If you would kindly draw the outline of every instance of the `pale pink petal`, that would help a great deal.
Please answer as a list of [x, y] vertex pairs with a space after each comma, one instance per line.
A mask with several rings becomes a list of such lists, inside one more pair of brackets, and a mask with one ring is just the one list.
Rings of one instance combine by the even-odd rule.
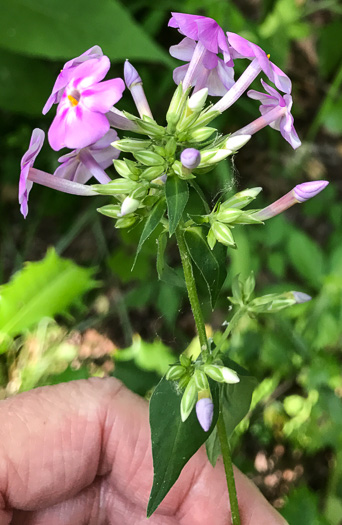
[[110, 68], [110, 62], [107, 56], [103, 56], [97, 59], [91, 59], [83, 63], [76, 67], [73, 71], [73, 79], [75, 79], [75, 85], [79, 89], [83, 89], [99, 82], [105, 77]]
[[108, 119], [104, 115], [89, 110], [80, 102], [79, 104], [68, 111], [65, 121], [64, 132], [64, 144], [60, 147], [77, 148], [82, 148], [86, 147], [100, 139], [106, 134], [110, 127]]
[[169, 49], [170, 54], [175, 58], [186, 62], [189, 62], [191, 59], [196, 46], [196, 45], [195, 41], [187, 37], [185, 37], [179, 44], [171, 46]]
[[173, 79], [174, 81], [177, 85], [184, 80], [185, 76], [189, 66], [189, 64], [185, 64], [174, 69], [173, 74]]
[[119, 101], [125, 88], [125, 84], [121, 78], [114, 79], [95, 84], [83, 91], [81, 95], [82, 99], [82, 104], [88, 109], [94, 112], [107, 113], [115, 103]]

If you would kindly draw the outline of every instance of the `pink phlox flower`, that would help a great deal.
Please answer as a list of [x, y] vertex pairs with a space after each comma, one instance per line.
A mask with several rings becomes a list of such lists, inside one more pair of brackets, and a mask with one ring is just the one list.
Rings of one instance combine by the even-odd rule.
[[21, 160], [21, 169], [19, 181], [19, 188], [18, 197], [20, 206], [20, 210], [25, 219], [28, 212], [28, 205], [29, 193], [33, 185], [33, 183], [28, 179], [29, 171], [33, 166], [36, 158], [41, 150], [44, 142], [45, 136], [44, 131], [38, 128], [35, 128], [32, 133], [30, 142], [29, 147], [27, 151], [24, 155]]
[[121, 97], [125, 87], [123, 80], [118, 78], [101, 82], [110, 68], [109, 57], [103, 56], [98, 59], [91, 59], [74, 68], [72, 77], [65, 89], [57, 109], [56, 115], [49, 130], [48, 136], [51, 147], [56, 150], [66, 147], [73, 149], [84, 148], [96, 142], [106, 134], [110, 127], [108, 119], [105, 115]]
[[[215, 54], [210, 51], [206, 50], [202, 60], [197, 66], [195, 75], [192, 80], [192, 84], [197, 90], [207, 86], [209, 95], [214, 96], [222, 96], [231, 88], [234, 83], [234, 69], [228, 65], [220, 58]], [[187, 72], [192, 57], [196, 47], [196, 42], [187, 36], [178, 45], [170, 46], [170, 53], [173, 57], [188, 63], [175, 69], [173, 73], [173, 78], [176, 84], [179, 84], [184, 78]]]
[[257, 45], [238, 35], [231, 32], [227, 32], [228, 40], [230, 47], [230, 52], [233, 59], [242, 58], [246, 58], [252, 60], [256, 58], [261, 69], [267, 76], [270, 81], [274, 83], [276, 87], [285, 93], [291, 93], [292, 86], [291, 81], [287, 75], [277, 66], [269, 60], [269, 56]]
[[59, 74], [53, 87], [52, 92], [47, 101], [42, 111], [44, 115], [50, 110], [53, 104], [59, 103], [64, 92], [66, 86], [72, 78], [74, 69], [79, 65], [88, 60], [100, 58], [103, 54], [102, 49], [96, 45], [91, 48], [84, 53], [77, 57], [67, 62]]
[[261, 115], [265, 115], [276, 107], [285, 108], [280, 117], [268, 125], [281, 132], [281, 134], [286, 141], [295, 149], [302, 145], [294, 127], [294, 120], [291, 111], [293, 101], [291, 95], [287, 94], [283, 96], [275, 89], [270, 86], [265, 82], [261, 80], [262, 85], [268, 94], [263, 93], [253, 90], [249, 90], [247, 94], [252, 99], [258, 100], [262, 103], [259, 107]]
[[189, 38], [198, 42], [201, 42], [207, 50], [215, 55], [220, 52], [223, 54], [224, 61], [226, 64], [233, 65], [231, 60], [227, 38], [222, 28], [218, 25], [216, 21], [210, 18], [202, 16], [187, 14], [173, 12], [170, 20], [168, 24], [171, 27], [178, 28], [180, 33]]
[[95, 177], [100, 183], [106, 183], [111, 180], [103, 170], [112, 165], [112, 161], [119, 157], [120, 151], [110, 144], [119, 138], [115, 130], [111, 129], [102, 138], [95, 143], [83, 149], [78, 149], [64, 155], [58, 159], [61, 164], [54, 173], [54, 176], [83, 184], [87, 183], [91, 177]]

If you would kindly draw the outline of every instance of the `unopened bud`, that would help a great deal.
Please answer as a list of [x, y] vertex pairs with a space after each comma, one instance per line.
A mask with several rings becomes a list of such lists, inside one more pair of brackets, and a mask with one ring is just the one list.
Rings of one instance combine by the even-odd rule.
[[184, 167], [190, 170], [197, 168], [201, 161], [201, 155], [199, 151], [197, 149], [193, 148], [188, 148], [184, 150], [183, 150], [180, 157], [181, 162]]
[[152, 181], [157, 178], [161, 176], [163, 174], [165, 170], [164, 166], [152, 166], [150, 167], [145, 169], [141, 174], [141, 178], [147, 181]]
[[123, 202], [121, 208], [119, 216], [122, 217], [131, 213], [132, 213], [137, 210], [140, 204], [140, 201], [136, 199], [130, 197], [126, 197]]
[[197, 387], [197, 390], [200, 391], [209, 390], [209, 385], [207, 377], [205, 373], [200, 369], [196, 369], [193, 376]]
[[226, 149], [220, 149], [218, 150], [205, 150], [201, 151], [201, 161], [200, 166], [209, 166], [217, 163], [223, 160], [234, 153], [230, 150]]
[[308, 182], [300, 184], [294, 187], [293, 191], [296, 200], [301, 203], [315, 196], [323, 190], [330, 182], [323, 180]]
[[262, 187], [256, 187], [254, 188], [247, 189], [237, 193], [229, 199], [223, 203], [222, 203], [220, 207], [220, 211], [225, 209], [232, 208], [238, 208], [240, 209], [246, 206], [256, 198], [258, 194], [262, 191]]
[[151, 145], [151, 141], [149, 140], [133, 139], [123, 139], [115, 141], [111, 144], [111, 145], [117, 149], [124, 152], [133, 152], [143, 150], [147, 148]]
[[251, 139], [251, 135], [236, 135], [238, 136], [228, 137], [229, 138], [225, 141], [225, 145], [224, 147], [233, 151], [237, 151], [238, 150], [242, 147]]
[[227, 367], [221, 367], [221, 371], [224, 379], [224, 382], [228, 384], [234, 384], [240, 382], [240, 379], [237, 374], [234, 370]]
[[211, 398], [202, 398], [197, 401], [196, 406], [196, 413], [199, 423], [205, 432], [208, 432], [210, 428], [212, 423], [214, 410], [214, 406], [213, 402]]
[[187, 133], [187, 140], [193, 142], [201, 142], [207, 140], [213, 133], [217, 131], [216, 128], [210, 127], [203, 127], [191, 131]]
[[237, 218], [241, 216], [243, 212], [241, 210], [231, 208], [233, 209], [225, 209], [221, 211], [221, 209], [215, 216], [215, 218], [219, 221], [225, 223], [230, 223], [234, 222]]
[[196, 112], [200, 112], [203, 108], [207, 99], [208, 95], [208, 88], [202, 88], [202, 89], [198, 91], [189, 98], [188, 102], [188, 106], [191, 111]]
[[179, 379], [185, 374], [185, 370], [183, 366], [179, 365], [173, 365], [175, 366], [171, 366], [167, 372], [165, 378], [168, 380], [175, 381]]
[[131, 64], [127, 58], [124, 65], [124, 78], [126, 85], [128, 89], [131, 89], [132, 84], [141, 83], [142, 83], [141, 77], [139, 76], [138, 72]]
[[305, 293], [296, 291], [294, 291], [290, 293], [292, 293], [297, 304], [299, 304], [307, 302], [311, 300], [312, 298], [312, 297]]
[[180, 407], [181, 411], [181, 418], [184, 423], [188, 417], [192, 410], [195, 405], [198, 398], [197, 395], [197, 388], [195, 382], [193, 378], [191, 378], [186, 387], [183, 394]]
[[159, 155], [159, 154], [152, 151], [138, 151], [134, 153], [134, 157], [141, 163], [147, 166], [157, 166], [164, 165], [165, 159]]
[[129, 179], [117, 179], [106, 184], [102, 184], [92, 185], [91, 188], [95, 191], [100, 194], [108, 195], [125, 194], [129, 194], [137, 186], [136, 182]]
[[115, 226], [115, 228], [120, 229], [128, 228], [132, 226], [136, 221], [136, 217], [132, 216], [130, 217], [126, 217], [120, 218], [116, 221]]
[[217, 241], [227, 246], [233, 247], [235, 248], [236, 246], [232, 233], [229, 227], [222, 223], [216, 222], [214, 222], [211, 227], [211, 229]]
[[118, 218], [120, 213], [120, 206], [118, 205], [106, 205], [99, 208], [97, 208], [97, 211], [103, 215], [107, 216], [111, 218]]
[[300, 184], [296, 186], [289, 192], [282, 197], [265, 208], [255, 213], [254, 216], [261, 220], [266, 220], [275, 216], [283, 212], [295, 204], [304, 202], [309, 199], [315, 196], [319, 193], [329, 184], [328, 181], [314, 181]]

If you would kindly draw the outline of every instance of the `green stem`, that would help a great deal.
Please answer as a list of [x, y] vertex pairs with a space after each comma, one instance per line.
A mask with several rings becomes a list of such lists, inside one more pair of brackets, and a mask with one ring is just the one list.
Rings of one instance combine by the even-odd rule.
[[223, 334], [222, 334], [220, 339], [213, 352], [213, 358], [216, 358], [220, 351], [223, 344], [228, 337], [230, 333], [235, 327], [239, 321], [243, 316], [245, 314], [246, 310], [244, 307], [240, 307], [238, 311], [237, 311], [229, 322]]
[[179, 251], [183, 268], [184, 276], [189, 299], [195, 322], [199, 338], [201, 349], [206, 355], [208, 351], [208, 343], [205, 329], [205, 325], [197, 291], [195, 279], [193, 274], [193, 270], [190, 256], [186, 245], [182, 228], [178, 226], [175, 233]]
[[222, 413], [220, 408], [218, 420], [216, 425], [222, 453], [225, 471], [228, 490], [232, 522], [232, 525], [241, 525], [239, 511], [238, 502], [235, 483], [232, 459], [224, 422]]
[[[182, 228], [178, 226], [175, 233], [183, 267], [185, 281], [192, 310], [200, 342], [202, 352], [204, 361], [208, 353], [208, 346], [203, 316], [197, 292], [190, 255], [186, 245]], [[238, 504], [235, 485], [233, 468], [231, 455], [222, 414], [220, 409], [217, 425], [217, 429], [225, 468], [228, 492], [230, 503], [232, 521], [232, 525], [240, 525], [240, 521]], [[233, 320], [241, 313], [240, 309], [234, 316], [230, 324], [223, 335], [226, 338], [233, 327]], [[224, 340], [221, 338], [220, 346]]]

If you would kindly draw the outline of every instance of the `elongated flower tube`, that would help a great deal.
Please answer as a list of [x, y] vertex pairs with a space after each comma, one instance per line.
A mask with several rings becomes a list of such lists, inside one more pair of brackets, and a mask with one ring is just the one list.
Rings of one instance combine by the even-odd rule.
[[127, 87], [130, 91], [140, 116], [141, 118], [145, 115], [153, 119], [153, 116], [148, 103], [143, 87], [143, 82], [136, 69], [132, 66], [127, 59], [124, 66], [124, 76], [125, 82]]
[[[222, 28], [213, 19], [201, 16], [178, 13], [173, 13], [169, 23], [170, 27], [178, 28], [179, 32], [185, 36], [181, 43], [170, 48], [171, 55], [178, 59], [182, 60], [190, 63], [176, 69], [174, 73], [174, 79], [176, 83], [183, 81], [183, 90], [185, 91], [191, 86], [195, 86], [195, 92], [207, 86], [210, 95], [222, 96], [233, 83], [233, 61], [231, 60], [227, 38]], [[223, 60], [219, 59], [217, 55], [220, 51], [223, 55]]]
[[65, 88], [73, 76], [73, 72], [76, 67], [86, 61], [92, 59], [97, 59], [104, 55], [103, 54], [102, 49], [98, 46], [94, 46], [81, 55], [67, 62], [59, 74], [53, 87], [52, 92], [45, 105], [42, 112], [45, 115], [51, 108], [53, 104], [59, 103], [64, 92]]
[[230, 66], [226, 65], [223, 60], [209, 51], [201, 44], [196, 44], [196, 42], [186, 37], [177, 45], [170, 47], [170, 53], [173, 57], [188, 63], [175, 69], [173, 73], [173, 78], [176, 84], [182, 82], [189, 86], [191, 85], [195, 87], [194, 91], [195, 93], [206, 87], [210, 96], [222, 96], [234, 85], [234, 69]]
[[98, 59], [92, 59], [78, 66], [74, 69], [72, 78], [66, 87], [58, 106], [56, 115], [50, 127], [48, 136], [51, 147], [56, 150], [66, 147], [73, 149], [86, 147], [100, 139], [108, 132], [110, 125], [105, 115], [120, 98], [125, 87], [123, 80], [118, 78], [101, 82], [107, 73], [110, 67], [109, 59], [104, 56]]
[[292, 103], [292, 96], [287, 94], [283, 96], [276, 90], [261, 80], [262, 85], [269, 94], [261, 93], [254, 90], [248, 91], [248, 97], [261, 101], [259, 108], [262, 116], [252, 122], [248, 125], [233, 133], [232, 136], [243, 135], [247, 134], [252, 135], [268, 125], [275, 129], [280, 131], [284, 139], [296, 150], [301, 144], [293, 124], [294, 120], [291, 113]]
[[121, 130], [127, 130], [139, 133], [141, 131], [138, 125], [133, 121], [128, 119], [123, 112], [114, 107], [106, 114], [106, 115], [111, 127]]
[[253, 214], [253, 217], [263, 221], [271, 218], [281, 213], [295, 204], [304, 202], [320, 193], [330, 182], [321, 179], [320, 181], [315, 181], [303, 183], [296, 186], [289, 192], [275, 202], [263, 209]]
[[228, 92], [213, 106], [213, 110], [220, 111], [221, 113], [230, 107], [238, 100], [259, 74], [262, 70], [267, 75], [268, 79], [274, 83], [278, 89], [286, 93], [290, 93], [292, 86], [289, 77], [277, 66], [269, 60], [269, 56], [258, 46], [238, 35], [227, 31], [230, 52], [233, 59], [246, 58], [252, 61], [250, 64]]
[[105, 184], [111, 180], [104, 170], [112, 165], [113, 160], [119, 157], [120, 151], [111, 145], [118, 137], [116, 131], [111, 129], [106, 134], [106, 135], [94, 144], [82, 149], [75, 150], [57, 159], [62, 163], [54, 172], [54, 176], [84, 184], [93, 176], [100, 183]]
[[66, 193], [74, 194], [84, 196], [94, 196], [98, 194], [91, 189], [83, 184], [61, 178], [34, 168], [34, 162], [42, 147], [44, 142], [45, 134], [41, 129], [37, 128], [33, 130], [28, 150], [21, 159], [21, 169], [19, 181], [19, 193], [18, 195], [21, 212], [26, 219], [28, 211], [28, 204], [29, 194], [34, 182]]

